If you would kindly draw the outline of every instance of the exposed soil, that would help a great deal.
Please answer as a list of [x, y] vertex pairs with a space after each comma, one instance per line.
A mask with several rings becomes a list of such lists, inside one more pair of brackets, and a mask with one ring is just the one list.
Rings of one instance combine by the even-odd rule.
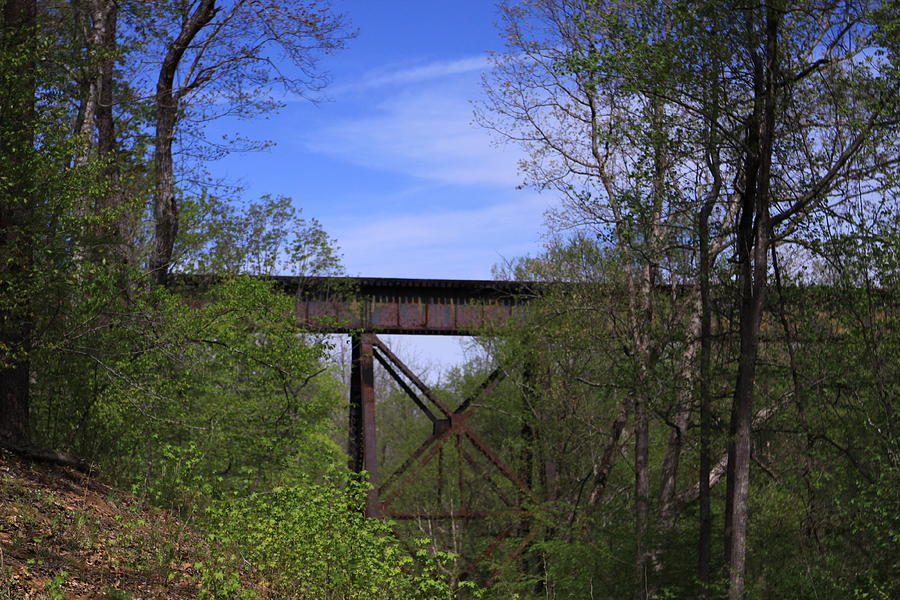
[[204, 552], [205, 546], [188, 528], [166, 512], [148, 508], [132, 496], [103, 484], [93, 478], [69, 468], [26, 461], [0, 449], [0, 599], [47, 599], [54, 600], [96, 599], [129, 600], [197, 598], [197, 589], [192, 566]]

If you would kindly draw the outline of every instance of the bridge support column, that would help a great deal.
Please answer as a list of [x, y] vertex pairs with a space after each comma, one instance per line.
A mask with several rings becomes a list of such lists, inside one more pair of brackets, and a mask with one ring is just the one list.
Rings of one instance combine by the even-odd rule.
[[378, 495], [376, 431], [373, 347], [374, 335], [365, 333], [352, 336], [352, 355], [350, 397], [348, 453], [350, 457], [350, 469], [356, 472], [366, 471], [372, 487], [367, 494], [366, 517], [381, 517], [381, 507]]

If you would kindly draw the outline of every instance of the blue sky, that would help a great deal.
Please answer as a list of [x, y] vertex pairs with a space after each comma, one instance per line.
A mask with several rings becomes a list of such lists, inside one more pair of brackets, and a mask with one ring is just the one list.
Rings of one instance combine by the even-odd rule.
[[[474, 279], [491, 279], [491, 266], [538, 250], [543, 215], [553, 198], [517, 188], [521, 179], [517, 173], [518, 148], [493, 144], [488, 132], [472, 124], [472, 103], [481, 96], [480, 77], [488, 66], [487, 51], [502, 49], [496, 10], [491, 0], [410, 0], [406, 1], [334, 0], [335, 9], [346, 14], [360, 33], [345, 50], [324, 58], [321, 66], [334, 77], [325, 102], [291, 101], [280, 113], [261, 120], [215, 122], [212, 130], [271, 140], [275, 145], [267, 152], [233, 155], [210, 165], [213, 175], [244, 184], [248, 200], [267, 194], [291, 196], [307, 217], [316, 217], [341, 246], [348, 274], [365, 276]], [[392, 341], [417, 368], [430, 367], [428, 379], [435, 382], [443, 370], [464, 360], [459, 339], [442, 337], [409, 337]]]
[[345, 50], [323, 58], [322, 67], [334, 77], [323, 102], [292, 101], [279, 113], [260, 120], [215, 122], [213, 130], [271, 140], [275, 145], [265, 152], [233, 155], [211, 164], [212, 175], [243, 183], [249, 200], [266, 193], [290, 196], [307, 217], [316, 217], [341, 246], [347, 271], [352, 275], [437, 278], [488, 279], [493, 265], [537, 250], [543, 217], [551, 197], [516, 188], [518, 148], [494, 145], [488, 132], [472, 124], [472, 103], [481, 96], [480, 77], [488, 65], [487, 51], [501, 48], [496, 9], [490, 0], [440, 0], [398, 1], [334, 0], [335, 9], [345, 13], [360, 33]]

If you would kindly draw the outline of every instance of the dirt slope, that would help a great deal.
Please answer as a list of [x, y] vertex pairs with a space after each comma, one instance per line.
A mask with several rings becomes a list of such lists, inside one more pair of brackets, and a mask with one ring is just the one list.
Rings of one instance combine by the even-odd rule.
[[0, 448], [0, 599], [96, 599], [129, 600], [197, 598], [192, 566], [204, 545], [185, 527], [165, 512], [146, 509], [135, 498], [70, 469], [24, 461]]

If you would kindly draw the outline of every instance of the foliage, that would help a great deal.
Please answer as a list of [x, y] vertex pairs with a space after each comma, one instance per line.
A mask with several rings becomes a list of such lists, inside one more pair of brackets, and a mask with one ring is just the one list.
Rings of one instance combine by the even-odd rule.
[[175, 248], [176, 270], [193, 273], [317, 276], [342, 275], [342, 269], [334, 240], [324, 231], [318, 221], [304, 219], [291, 198], [264, 196], [258, 201], [242, 207], [236, 202], [225, 202], [205, 192], [197, 197], [187, 197], [182, 200], [182, 217], [181, 232]]
[[422, 548], [415, 552], [415, 559], [393, 535], [390, 522], [365, 518], [361, 513], [365, 498], [365, 485], [350, 481], [347, 488], [332, 481], [316, 484], [307, 481], [293, 486], [275, 488], [269, 492], [222, 500], [211, 507], [206, 517], [211, 543], [225, 550], [225, 560], [199, 567], [202, 574], [202, 598], [243, 598], [247, 591], [236, 592], [237, 572], [247, 573], [244, 565], [249, 564], [253, 574], [264, 582], [264, 591], [282, 598], [301, 599], [400, 599], [404, 600], [452, 598], [454, 593], [438, 573], [437, 561], [442, 557], [431, 557]]
[[129, 313], [95, 313], [87, 333], [92, 341], [53, 347], [35, 357], [45, 374], [34, 388], [34, 413], [44, 439], [98, 461], [108, 474], [124, 482], [141, 483], [157, 502], [177, 501], [179, 491], [202, 492], [201, 483], [223, 490], [264, 486], [293, 472], [318, 473], [339, 453], [326, 434], [339, 391], [321, 364], [326, 347], [305, 341], [292, 316], [292, 300], [271, 288], [271, 283], [241, 277], [214, 285], [206, 292], [185, 290], [195, 298], [187, 304], [180, 295], [161, 289], [131, 305]]
[[[397, 501], [448, 511], [471, 500], [493, 510], [522, 499], [530, 509], [475, 576], [498, 572], [490, 597], [598, 598], [724, 596], [730, 558], [707, 554], [711, 575], [697, 572], [698, 540], [724, 547], [732, 537], [723, 474], [732, 462], [729, 399], [755, 381], [741, 408], [750, 489], [746, 597], [884, 598], [897, 597], [898, 375], [897, 41], [896, 3], [794, 1], [751, 6], [732, 2], [580, 0], [522, 0], [501, 7], [510, 51], [497, 55], [479, 121], [530, 152], [522, 166], [528, 185], [560, 194], [545, 253], [517, 261], [500, 275], [535, 282], [540, 294], [507, 329], [484, 333], [485, 356], [449, 375], [434, 391], [450, 405], [472, 393], [496, 363], [506, 378], [472, 414], [472, 425], [532, 489], [528, 499], [509, 481], [489, 482], [480, 461], [447, 444]], [[223, 111], [245, 117], [277, 106], [279, 85], [302, 94], [324, 81], [305, 49], [334, 50], [346, 40], [341, 19], [314, 3], [198, 2], [38, 2], [40, 33], [17, 48], [0, 39], [0, 103], [2, 139], [0, 274], [0, 370], [16, 369], [29, 396], [33, 441], [82, 455], [140, 498], [202, 521], [211, 549], [197, 562], [196, 578], [207, 597], [448, 598], [463, 565], [510, 522], [418, 521], [395, 528], [360, 516], [364, 487], [342, 475], [345, 457], [331, 437], [342, 391], [326, 366], [327, 342], [296, 328], [293, 301], [255, 275], [340, 275], [338, 250], [317, 221], [305, 219], [289, 198], [268, 195], [249, 203], [207, 185], [196, 162], [238, 147], [190, 141], [204, 119]], [[118, 548], [117, 567], [185, 574], [148, 518], [120, 514], [109, 536], [80, 512], [44, 523], [42, 496], [0, 485], [19, 546], [81, 531], [83, 551]], [[435, 426], [398, 393], [379, 403], [380, 455], [386, 468], [398, 465]], [[147, 282], [160, 216], [149, 209], [152, 196], [164, 196], [176, 275], [166, 288]], [[41, 565], [49, 596], [60, 596], [77, 574], [68, 565]], [[151, 164], [150, 156], [175, 138], [187, 166], [159, 177], [172, 158]], [[278, 45], [300, 69], [283, 80], [264, 59]], [[177, 88], [149, 96], [144, 65], [166, 74]], [[187, 60], [164, 61], [196, 14]], [[712, 528], [706, 530], [700, 508], [700, 478], [711, 484]], [[471, 483], [468, 498], [444, 485], [450, 471]], [[190, 288], [181, 274], [217, 275]], [[99, 34], [122, 16], [111, 43]], [[758, 308], [753, 327], [743, 327], [750, 304]], [[523, 553], [510, 563], [499, 556], [521, 546]], [[741, 359], [753, 367], [734, 377]]]
[[[392, 534], [388, 523], [364, 520], [359, 514], [360, 488], [343, 480], [345, 456], [330, 435], [341, 391], [327, 364], [327, 342], [298, 328], [294, 303], [268, 276], [341, 275], [340, 257], [334, 243], [315, 219], [303, 219], [291, 198], [266, 196], [253, 203], [226, 196], [204, 179], [202, 161], [242, 147], [240, 142], [202, 140], [205, 120], [226, 114], [246, 117], [279, 107], [285, 94], [310, 96], [328, 81], [317, 65], [319, 55], [339, 48], [353, 35], [325, 2], [88, 0], [84, 2], [0, 1], [1, 152], [7, 168], [0, 177], [0, 263], [0, 366], [4, 399], [14, 396], [15, 406], [0, 403], [0, 425], [16, 410], [17, 425], [2, 437], [78, 454], [99, 468], [105, 479], [131, 489], [140, 500], [173, 509], [188, 521], [202, 514], [211, 541], [254, 558], [252, 567], [212, 547], [197, 565], [197, 577], [209, 597], [238, 597], [256, 591], [335, 597], [449, 598], [451, 590], [437, 559], [418, 549], [415, 560]], [[78, 544], [95, 553], [100, 541], [118, 552], [115, 568], [185, 573], [147, 518], [119, 515], [106, 533], [77, 513], [73, 531], [92, 530]], [[44, 592], [58, 598], [74, 585], [56, 564]], [[116, 584], [103, 591], [108, 597], [131, 597]], [[174, 246], [176, 278], [165, 278]], [[14, 371], [18, 388], [11, 387], [5, 374]], [[154, 95], [147, 68], [158, 76]], [[69, 536], [69, 529], [51, 530], [50, 536]], [[249, 575], [265, 576], [266, 583], [248, 582]]]
[[[764, 316], [757, 414], [754, 421], [751, 515], [747, 596], [812, 598], [891, 597], [896, 594], [896, 554], [888, 549], [896, 535], [897, 475], [896, 354], [900, 346], [896, 286], [888, 283], [895, 275], [895, 230], [885, 216], [886, 227], [873, 226], [866, 236], [854, 235], [821, 241], [819, 259], [805, 258], [806, 270], [789, 271], [779, 258], [780, 285], [772, 285], [770, 309]], [[578, 597], [619, 598], [634, 590], [623, 573], [633, 549], [630, 518], [633, 463], [624, 438], [613, 445], [614, 461], [597, 506], [588, 502], [605, 447], [611, 443], [616, 395], [627, 389], [633, 374], [618, 350], [612, 330], [622, 319], [625, 301], [616, 289], [617, 262], [582, 236], [550, 244], [544, 254], [523, 260], [505, 276], [533, 280], [564, 278], [589, 282], [576, 285], [546, 283], [541, 298], [529, 301], [523, 320], [483, 342], [519, 387], [508, 396], [499, 393], [481, 410], [496, 411], [517, 424], [491, 427], [492, 446], [509, 448], [522, 441], [519, 422], [533, 426], [532, 467], [516, 464], [532, 474], [542, 525], [528, 555], [497, 584], [498, 594], [559, 598]], [[662, 551], [663, 568], [653, 573], [660, 593], [684, 598], [695, 593], [697, 521], [697, 442], [695, 430], [687, 431], [678, 479], [679, 517], [672, 529], [654, 528], [652, 540]], [[725, 288], [712, 289], [716, 323], [712, 380], [714, 421], [721, 427], [728, 419], [727, 401], [735, 348], [733, 304]], [[651, 469], [659, 474], [665, 457], [671, 416], [665, 411], [678, 374], [662, 368], [653, 377], [660, 389], [653, 403]], [[714, 554], [713, 589], [724, 592], [722, 558]], [[725, 484], [720, 471], [713, 481], [713, 506], [722, 502]], [[656, 298], [658, 311], [681, 299], [664, 290]], [[714, 548], [722, 543], [722, 509], [715, 511]], [[724, 449], [726, 436], [720, 429], [713, 438], [713, 448]], [[724, 468], [725, 452], [717, 450], [714, 458]], [[653, 496], [661, 492], [661, 480], [654, 477]]]
[[[562, 206], [550, 216], [551, 245], [543, 256], [520, 263], [526, 279], [563, 279], [580, 285], [553, 287], [533, 309], [532, 333], [501, 341], [497, 357], [527, 374], [530, 361], [547, 369], [536, 408], [519, 413], [541, 435], [562, 444], [569, 441], [542, 413], [546, 408], [569, 407], [583, 462], [566, 476], [570, 503], [624, 493], [631, 505], [633, 552], [632, 592], [637, 599], [660, 593], [691, 593], [677, 582], [694, 579], [682, 557], [691, 530], [683, 523], [694, 501], [689, 483], [726, 476], [725, 518], [716, 537], [724, 541], [730, 598], [743, 598], [748, 594], [796, 595], [801, 587], [765, 569], [803, 559], [789, 552], [760, 570], [746, 561], [748, 506], [805, 537], [801, 519], [782, 498], [800, 488], [817, 518], [832, 522], [824, 491], [816, 489], [817, 475], [830, 470], [820, 463], [823, 439], [859, 465], [858, 446], [837, 433], [830, 414], [813, 405], [812, 398], [829, 397], [840, 416], [893, 412], [889, 391], [897, 374], [878, 358], [854, 374], [843, 361], [866, 360], [860, 342], [874, 357], [892, 357], [896, 344], [878, 310], [861, 310], [867, 303], [892, 306], [895, 285], [875, 290], [888, 273], [872, 276], [896, 237], [874, 224], [896, 219], [897, 112], [896, 77], [895, 11], [875, 2], [750, 4], [597, 0], [525, 0], [500, 6], [508, 49], [494, 56], [494, 70], [484, 79], [487, 98], [478, 111], [479, 122], [528, 151], [521, 165], [526, 185], [557, 192]], [[844, 301], [828, 305], [829, 317], [797, 309], [819, 298], [819, 291], [802, 287], [776, 260], [790, 254], [809, 264], [824, 242], [832, 249], [814, 257], [841, 264], [861, 255]], [[698, 595], [710, 586], [721, 555], [710, 551], [710, 519], [702, 516]], [[631, 434], [633, 490], [610, 468], [628, 458], [621, 445]], [[793, 455], [804, 456], [802, 474], [771, 467]], [[800, 420], [806, 444], [784, 432], [788, 415]], [[552, 451], [543, 455], [545, 473], [561, 474]], [[585, 518], [585, 539], [604, 532]], [[847, 309], [862, 318], [851, 324], [840, 318]], [[875, 431], [894, 432], [893, 427], [871, 419]], [[845, 395], [851, 379], [859, 386], [852, 401]], [[573, 523], [592, 509], [573, 509]], [[749, 497], [751, 468], [758, 491]], [[757, 470], [778, 482], [760, 482]], [[766, 313], [767, 296], [779, 303]], [[824, 329], [829, 338], [808, 339]], [[731, 412], [720, 400], [732, 396]], [[826, 355], [830, 369], [818, 368]]]

